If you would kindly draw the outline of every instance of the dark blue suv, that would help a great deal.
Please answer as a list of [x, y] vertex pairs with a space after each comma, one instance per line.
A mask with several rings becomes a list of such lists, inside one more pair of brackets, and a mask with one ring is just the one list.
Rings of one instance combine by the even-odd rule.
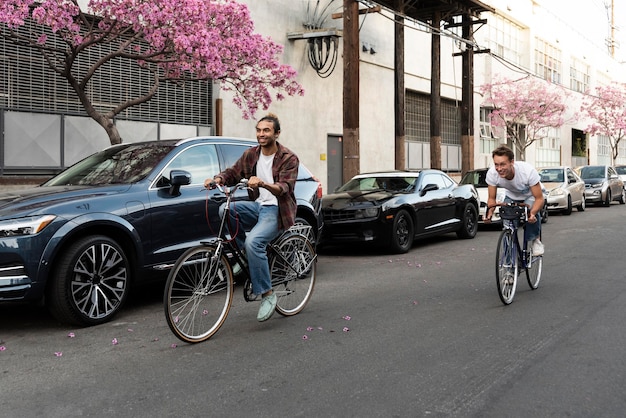
[[[182, 251], [217, 233], [218, 209], [222, 199], [217, 190], [206, 191], [203, 187], [203, 181], [233, 164], [246, 148], [257, 144], [255, 140], [218, 137], [201, 137], [181, 140], [166, 140], [116, 145], [87, 157], [40, 186], [25, 190], [0, 194], [0, 301], [39, 301], [43, 298], [51, 313], [62, 322], [81, 325], [94, 325], [108, 321], [122, 306], [133, 284], [164, 276], [155, 273], [169, 270]], [[301, 163], [295, 191], [298, 205], [297, 222], [311, 225], [316, 240], [322, 226], [320, 214], [321, 184]]]

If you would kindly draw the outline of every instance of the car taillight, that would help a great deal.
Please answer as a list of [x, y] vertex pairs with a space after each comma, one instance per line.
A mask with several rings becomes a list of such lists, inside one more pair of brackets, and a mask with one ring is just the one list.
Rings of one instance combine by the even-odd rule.
[[321, 199], [323, 194], [322, 185], [319, 181], [318, 183], [317, 192], [317, 198], [320, 199]]

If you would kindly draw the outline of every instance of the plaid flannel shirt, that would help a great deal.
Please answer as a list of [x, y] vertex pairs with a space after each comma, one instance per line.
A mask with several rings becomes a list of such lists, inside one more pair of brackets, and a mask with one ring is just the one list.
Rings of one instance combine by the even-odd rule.
[[[274, 157], [272, 168], [272, 172], [274, 183], [280, 187], [281, 193], [277, 197], [278, 202], [279, 224], [279, 230], [286, 230], [295, 223], [295, 218], [297, 209], [297, 205], [294, 190], [296, 182], [299, 164], [299, 158], [291, 151], [277, 142], [278, 149]], [[218, 176], [222, 177], [224, 183], [230, 185], [235, 184], [243, 178], [249, 178], [256, 174], [256, 165], [260, 155], [261, 149], [260, 145], [246, 150], [233, 166], [223, 171]], [[258, 189], [249, 191], [250, 200], [255, 200], [259, 195]]]

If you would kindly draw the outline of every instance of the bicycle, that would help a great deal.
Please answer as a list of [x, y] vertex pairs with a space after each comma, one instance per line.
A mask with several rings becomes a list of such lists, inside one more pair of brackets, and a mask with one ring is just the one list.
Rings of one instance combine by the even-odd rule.
[[[224, 323], [232, 305], [234, 293], [234, 282], [233, 265], [244, 266], [241, 271], [245, 278], [243, 289], [244, 299], [249, 302], [259, 299], [253, 292], [245, 254], [238, 246], [230, 230], [229, 214], [232, 209], [234, 192], [248, 186], [245, 179], [229, 189], [218, 185], [218, 189], [227, 196], [217, 236], [189, 249], [178, 258], [168, 276], [164, 294], [164, 307], [166, 319], [170, 329], [180, 340], [190, 343], [197, 343], [205, 341], [215, 334]], [[278, 298], [275, 311], [284, 316], [292, 316], [302, 311], [311, 297], [315, 285], [317, 255], [313, 245], [308, 238], [311, 227], [299, 224], [291, 227], [269, 243], [267, 249], [273, 289]]]
[[[533, 255], [527, 243], [525, 225], [528, 218], [528, 205], [523, 203], [505, 202], [496, 204], [496, 206], [500, 206], [500, 216], [503, 221], [503, 229], [498, 241], [496, 253], [496, 278], [499, 297], [504, 305], [509, 305], [513, 300], [515, 294], [520, 268], [524, 269], [529, 286], [533, 290], [537, 289], [541, 278], [543, 257]], [[518, 229], [521, 225], [524, 229], [524, 241], [522, 246], [519, 241]]]

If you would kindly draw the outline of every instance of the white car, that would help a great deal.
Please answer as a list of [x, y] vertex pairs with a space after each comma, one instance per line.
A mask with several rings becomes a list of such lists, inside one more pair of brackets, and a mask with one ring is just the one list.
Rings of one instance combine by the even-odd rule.
[[[479, 223], [483, 225], [487, 209], [488, 191], [488, 186], [486, 182], [486, 175], [488, 168], [479, 169], [466, 172], [459, 184], [472, 184], [477, 191], [480, 199], [479, 214]], [[501, 224], [502, 220], [499, 214], [499, 209], [497, 206], [491, 220], [491, 224]], [[505, 189], [501, 188], [498, 188], [496, 197], [496, 201], [503, 201], [505, 197]]]

